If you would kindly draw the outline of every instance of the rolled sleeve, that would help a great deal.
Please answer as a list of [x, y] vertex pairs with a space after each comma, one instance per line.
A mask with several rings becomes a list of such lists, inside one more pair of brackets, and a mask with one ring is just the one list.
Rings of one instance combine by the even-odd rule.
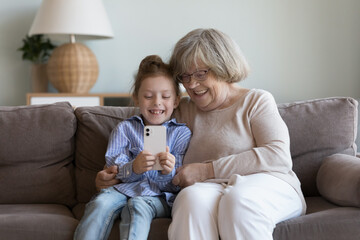
[[139, 180], [140, 179], [141, 179], [142, 174], [137, 174], [133, 172], [132, 168], [133, 164], [132, 163], [134, 162], [129, 162], [125, 164], [118, 168], [118, 174], [115, 176], [123, 182], [134, 182]]

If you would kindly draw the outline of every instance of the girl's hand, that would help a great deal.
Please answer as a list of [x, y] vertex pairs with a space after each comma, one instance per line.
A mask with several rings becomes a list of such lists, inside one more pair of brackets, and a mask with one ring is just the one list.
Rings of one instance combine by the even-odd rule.
[[133, 163], [133, 172], [137, 174], [141, 174], [152, 169], [154, 164], [155, 164], [155, 156], [154, 156], [149, 152], [145, 150], [144, 150], [136, 157]]
[[166, 148], [166, 152], [163, 152], [158, 154], [160, 165], [161, 165], [163, 169], [161, 172], [163, 175], [167, 175], [167, 174], [171, 173], [175, 165], [175, 157], [170, 153], [168, 145]]

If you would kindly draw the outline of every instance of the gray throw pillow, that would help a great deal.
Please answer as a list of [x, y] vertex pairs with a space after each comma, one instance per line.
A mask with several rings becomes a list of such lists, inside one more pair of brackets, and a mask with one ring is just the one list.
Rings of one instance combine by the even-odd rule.
[[356, 207], [360, 207], [360, 158], [352, 156], [341, 154], [335, 154], [326, 158], [325, 158], [319, 170], [317, 177], [317, 186], [321, 195], [326, 199], [333, 203], [341, 206]]

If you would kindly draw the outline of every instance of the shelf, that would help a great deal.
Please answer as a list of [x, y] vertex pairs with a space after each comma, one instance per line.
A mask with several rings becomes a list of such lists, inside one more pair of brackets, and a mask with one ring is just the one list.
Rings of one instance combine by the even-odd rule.
[[114, 93], [84, 94], [62, 93], [27, 93], [27, 105], [44, 104], [67, 101], [68, 102], [75, 107], [88, 106], [130, 106], [131, 97], [130, 94], [124, 93], [118, 93], [112, 94]]

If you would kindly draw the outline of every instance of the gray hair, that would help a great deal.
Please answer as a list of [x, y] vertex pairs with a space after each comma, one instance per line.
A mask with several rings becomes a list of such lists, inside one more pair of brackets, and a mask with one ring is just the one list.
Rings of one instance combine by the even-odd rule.
[[217, 77], [231, 83], [234, 82], [238, 82], [246, 78], [249, 72], [249, 66], [239, 47], [230, 37], [218, 30], [214, 29], [195, 29], [179, 40], [175, 46], [169, 64], [175, 78], [190, 69], [193, 65], [197, 66], [202, 63], [208, 66]]

